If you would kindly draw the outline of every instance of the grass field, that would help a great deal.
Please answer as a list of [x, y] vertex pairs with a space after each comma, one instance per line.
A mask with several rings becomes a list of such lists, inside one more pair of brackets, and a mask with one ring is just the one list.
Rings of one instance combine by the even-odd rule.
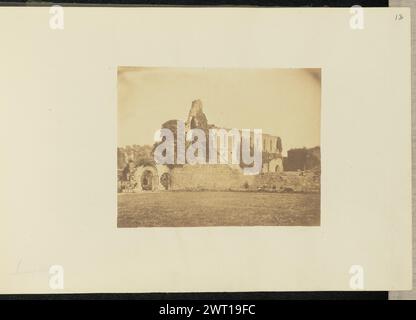
[[187, 227], [210, 226], [320, 226], [320, 195], [313, 193], [272, 193], [250, 192], [143, 192], [141, 193], [130, 193], [118, 194], [118, 227]]

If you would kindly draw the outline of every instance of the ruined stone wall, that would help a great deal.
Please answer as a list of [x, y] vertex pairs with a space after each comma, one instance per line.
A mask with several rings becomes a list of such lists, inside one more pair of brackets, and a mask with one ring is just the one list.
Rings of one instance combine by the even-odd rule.
[[282, 172], [278, 173], [276, 172], [264, 173], [256, 176], [253, 182], [250, 186], [250, 190], [260, 190], [282, 192], [320, 192], [320, 172], [316, 171], [307, 171], [303, 172]]
[[237, 168], [225, 165], [186, 165], [182, 167], [177, 167], [171, 170], [171, 183], [170, 190], [213, 190], [222, 191], [226, 190], [247, 191], [298, 192], [320, 192], [320, 171], [290, 172], [276, 172], [264, 173], [252, 176], [243, 174], [242, 170]]
[[284, 158], [283, 165], [285, 171], [308, 170], [320, 167], [321, 160], [320, 155], [320, 147], [315, 147], [313, 148], [304, 148], [292, 149], [287, 152], [288, 156]]
[[280, 137], [274, 136], [272, 136], [268, 134], [263, 134], [262, 137], [262, 144], [263, 142], [262, 148], [263, 152], [274, 153], [281, 153], [282, 151], [282, 143]]
[[185, 165], [182, 167], [177, 167], [171, 170], [171, 190], [243, 190], [253, 183], [254, 176], [244, 175], [241, 169], [225, 165], [210, 165]]

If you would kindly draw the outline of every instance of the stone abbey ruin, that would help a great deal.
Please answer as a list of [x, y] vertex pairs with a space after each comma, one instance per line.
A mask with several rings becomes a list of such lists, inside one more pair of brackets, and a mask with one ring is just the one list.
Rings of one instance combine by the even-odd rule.
[[[155, 162], [153, 153], [158, 143], [151, 146], [140, 146], [136, 145], [117, 148], [118, 172], [118, 192], [135, 192], [165, 190], [213, 191], [258, 191], [281, 192], [320, 192], [320, 147], [292, 149], [287, 152], [287, 157], [282, 157], [282, 141], [280, 137], [262, 133], [262, 162], [261, 173], [254, 175], [243, 175], [243, 163], [239, 164], [231, 163], [231, 141], [227, 144], [228, 162], [219, 164], [182, 164], [162, 165]], [[200, 129], [206, 132], [211, 129], [228, 129], [209, 124], [200, 100], [194, 100], [185, 123], [185, 132], [194, 129]], [[169, 120], [160, 127], [169, 129], [173, 132], [176, 144], [176, 129], [177, 120]], [[218, 148], [218, 157], [220, 148]]]

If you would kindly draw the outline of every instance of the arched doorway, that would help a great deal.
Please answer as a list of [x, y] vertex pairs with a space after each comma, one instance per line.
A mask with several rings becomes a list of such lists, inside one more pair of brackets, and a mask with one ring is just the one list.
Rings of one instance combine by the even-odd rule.
[[269, 168], [270, 172], [276, 172], [276, 173], [284, 171], [283, 170], [283, 165], [281, 157], [276, 159], [272, 159], [269, 164]]
[[156, 166], [152, 165], [143, 165], [139, 166], [135, 172], [135, 180], [137, 183], [137, 187], [135, 190], [135, 192], [163, 190], [164, 186], [160, 180], [161, 174], [168, 172], [168, 168], [164, 165], [160, 165]]
[[170, 185], [170, 177], [169, 173], [166, 172], [162, 174], [160, 178], [160, 182], [162, 186], [163, 186], [165, 190], [168, 190]]
[[142, 173], [141, 180], [141, 184], [142, 190], [149, 191], [153, 190], [153, 174], [150, 170], [146, 170]]

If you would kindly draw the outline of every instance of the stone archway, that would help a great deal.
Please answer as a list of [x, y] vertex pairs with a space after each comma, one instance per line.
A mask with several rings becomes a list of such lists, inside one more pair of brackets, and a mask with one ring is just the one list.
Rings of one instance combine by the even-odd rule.
[[139, 166], [136, 170], [135, 175], [135, 179], [138, 183], [137, 182], [137, 187], [135, 190], [136, 192], [145, 191], [153, 191], [158, 190], [159, 186], [159, 178], [158, 171], [155, 166], [147, 165], [145, 166]]
[[281, 158], [275, 158], [277, 159], [272, 159], [269, 164], [269, 171], [272, 172], [282, 172], [283, 170], [283, 163]]
[[165, 190], [169, 190], [170, 186], [170, 174], [168, 172], [164, 172], [160, 177], [160, 183]]
[[144, 170], [141, 176], [140, 184], [141, 183], [142, 190], [146, 191], [150, 191], [153, 190], [153, 175], [152, 171], [148, 170]]

